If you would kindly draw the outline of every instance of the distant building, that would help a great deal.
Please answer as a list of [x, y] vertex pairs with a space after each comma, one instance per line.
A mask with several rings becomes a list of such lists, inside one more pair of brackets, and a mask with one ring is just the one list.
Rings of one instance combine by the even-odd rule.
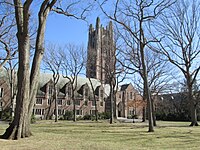
[[[47, 115], [54, 116], [55, 104], [53, 100], [53, 83], [51, 74], [46, 74], [42, 73], [40, 76], [39, 84], [37, 92], [36, 99], [33, 111], [33, 114], [38, 118], [44, 119]], [[116, 107], [117, 105], [116, 111], [117, 117], [127, 117], [131, 115], [135, 115], [142, 116], [142, 107], [143, 105], [141, 96], [138, 93], [133, 87], [132, 84], [125, 84], [120, 87], [117, 93], [116, 98]], [[78, 81], [77, 88], [75, 92], [76, 112], [77, 116], [83, 116], [87, 114], [90, 115], [95, 115], [95, 106], [92, 89], [91, 85], [88, 79], [83, 77], [78, 77]], [[59, 116], [63, 116], [66, 111], [73, 111], [73, 102], [71, 98], [71, 90], [69, 82], [66, 78], [60, 78], [57, 86], [59, 92], [57, 101], [58, 105], [58, 112]], [[108, 112], [109, 106], [108, 99], [110, 90], [109, 85], [105, 84], [101, 84], [97, 79], [92, 79], [93, 88], [95, 89], [95, 95], [97, 102], [97, 109], [99, 113]], [[7, 111], [11, 109], [11, 105], [10, 90], [8, 80], [5, 78], [0, 78], [0, 112]]]
[[86, 77], [93, 78], [95, 78], [101, 81], [101, 83], [108, 83], [109, 79], [109, 72], [111, 72], [115, 71], [115, 46], [113, 38], [113, 31], [112, 22], [110, 22], [108, 26], [105, 28], [100, 24], [100, 20], [98, 17], [96, 21], [96, 25], [95, 30], [92, 25], [93, 24], [90, 25], [89, 32], [88, 46], [87, 57], [87, 62]]
[[118, 117], [126, 117], [126, 118], [130, 116], [136, 116], [142, 119], [143, 109], [146, 105], [146, 104], [143, 99], [141, 95], [140, 95], [136, 89], [135, 90], [133, 86], [130, 82], [130, 84], [125, 84], [120, 86], [116, 96], [116, 113]]

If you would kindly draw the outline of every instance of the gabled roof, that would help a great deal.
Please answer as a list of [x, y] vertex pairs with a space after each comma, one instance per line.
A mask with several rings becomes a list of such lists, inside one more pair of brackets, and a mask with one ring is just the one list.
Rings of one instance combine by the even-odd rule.
[[121, 85], [121, 87], [120, 91], [125, 91], [128, 87], [130, 84], [123, 84], [125, 85]]

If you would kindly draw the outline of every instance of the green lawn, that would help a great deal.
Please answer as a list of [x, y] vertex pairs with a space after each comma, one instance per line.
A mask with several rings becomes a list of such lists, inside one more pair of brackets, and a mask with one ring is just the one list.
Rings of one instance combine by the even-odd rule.
[[[56, 123], [52, 121], [38, 121], [37, 123], [32, 125], [32, 129], [34, 136], [27, 138], [15, 141], [7, 140], [0, 139], [0, 150], [11, 150], [20, 149], [26, 150], [30, 149], [39, 150], [54, 150], [58, 149], [73, 150], [135, 150], [146, 149], [151, 150], [175, 149], [186, 150], [190, 149], [195, 150], [200, 149], [200, 127], [188, 127], [189, 123], [187, 122], [157, 122], [158, 126], [155, 129], [155, 133], [148, 133], [147, 124], [141, 123], [116, 123], [111, 125], [106, 122], [98, 122], [100, 123], [79, 121], [75, 123], [67, 121], [60, 121]], [[0, 134], [3, 134], [5, 129], [9, 125], [0, 124]]]

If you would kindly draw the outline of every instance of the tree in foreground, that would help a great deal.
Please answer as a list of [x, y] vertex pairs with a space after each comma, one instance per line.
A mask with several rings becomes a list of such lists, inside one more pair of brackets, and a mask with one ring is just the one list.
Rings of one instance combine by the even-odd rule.
[[147, 67], [145, 61], [145, 50], [148, 45], [153, 42], [155, 42], [149, 35], [151, 31], [150, 32], [149, 26], [151, 21], [157, 18], [164, 9], [170, 6], [173, 2], [169, 0], [164, 0], [160, 2], [158, 1], [149, 1], [147, 2], [143, 0], [135, 1], [125, 1], [115, 0], [113, 8], [112, 13], [108, 13], [108, 11], [104, 7], [107, 1], [104, 0], [99, 2], [101, 9], [106, 16], [110, 19], [117, 23], [126, 34], [131, 37], [134, 42], [136, 49], [132, 50], [137, 50], [139, 53], [139, 60], [141, 63], [141, 71], [143, 75], [143, 77], [145, 93], [147, 101], [148, 114], [149, 126], [149, 132], [153, 132], [154, 131], [153, 127], [152, 114], [152, 109], [150, 92], [149, 87], [147, 71]]
[[[38, 85], [38, 80], [40, 72], [40, 66], [41, 62], [44, 52], [44, 36], [47, 18], [50, 12], [57, 1], [58, 0], [44, 0], [43, 2], [39, 2], [37, 6], [39, 6], [38, 18], [38, 22], [35, 47], [33, 59], [31, 67], [30, 66], [31, 61], [30, 60], [30, 32], [29, 26], [31, 25], [30, 18], [34, 15], [30, 11], [31, 5], [33, 2], [33, 0], [27, 0], [23, 1], [19, 0], [13, 0], [13, 3], [6, 1], [6, 4], [14, 6], [16, 23], [17, 27], [17, 37], [19, 57], [19, 63], [17, 75], [17, 87], [16, 106], [14, 115], [14, 119], [10, 125], [2, 136], [2, 138], [7, 139], [17, 139], [21, 138], [28, 137], [32, 134], [30, 128], [30, 124], [32, 112], [35, 101], [36, 94]], [[65, 9], [59, 8], [61, 5], [61, 1], [59, 1], [58, 6], [54, 10], [59, 13], [63, 14], [70, 17], [80, 18], [84, 17], [85, 12], [90, 8], [90, 4], [85, 8], [81, 9], [82, 13], [80, 13], [80, 17], [76, 17], [73, 13], [69, 13], [73, 10], [76, 10], [75, 14], [79, 14], [77, 9], [71, 9], [78, 6], [80, 1], [68, 2]]]
[[194, 97], [194, 91], [193, 89], [200, 70], [199, 60], [200, 56], [200, 44], [199, 46], [200, 38], [199, 34], [200, 12], [200, 2], [193, 0], [194, 1], [183, 0], [181, 1], [177, 1], [176, 4], [167, 11], [163, 13], [161, 19], [157, 23], [156, 29], [163, 38], [159, 44], [161, 50], [162, 49], [159, 53], [165, 55], [168, 60], [182, 72], [187, 84], [187, 97], [190, 104], [190, 112], [191, 122], [190, 126], [198, 126], [197, 119], [197, 115], [196, 111], [197, 107], [197, 103]]

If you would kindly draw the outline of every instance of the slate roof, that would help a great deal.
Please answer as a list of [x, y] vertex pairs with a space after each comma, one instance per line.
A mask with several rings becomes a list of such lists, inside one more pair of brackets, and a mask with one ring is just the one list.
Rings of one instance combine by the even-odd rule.
[[[38, 86], [37, 94], [42, 96], [43, 95], [45, 94], [44, 88], [46, 84], [50, 81], [53, 81], [53, 75], [50, 73], [45, 73], [41, 72], [40, 75], [39, 79]], [[88, 78], [79, 76], [77, 78], [77, 90], [79, 90], [83, 85], [87, 84], [90, 90], [90, 94], [92, 91], [92, 89], [91, 84]], [[61, 75], [57, 84], [58, 88], [61, 89], [62, 94], [63, 93], [65, 92], [64, 90], [67, 84], [68, 82], [69, 84], [69, 79], [65, 78]], [[92, 78], [91, 77], [92, 86], [94, 87], [95, 91], [97, 87], [101, 86], [101, 82], [99, 80]], [[8, 76], [6, 71], [3, 67], [0, 71], [0, 78], [4, 78], [4, 79], [8, 80]], [[109, 85], [104, 85], [105, 90], [105, 94], [108, 95], [109, 95], [110, 90]]]
[[125, 91], [130, 84], [124, 84], [123, 86], [122, 84], [120, 90], [123, 91]]

